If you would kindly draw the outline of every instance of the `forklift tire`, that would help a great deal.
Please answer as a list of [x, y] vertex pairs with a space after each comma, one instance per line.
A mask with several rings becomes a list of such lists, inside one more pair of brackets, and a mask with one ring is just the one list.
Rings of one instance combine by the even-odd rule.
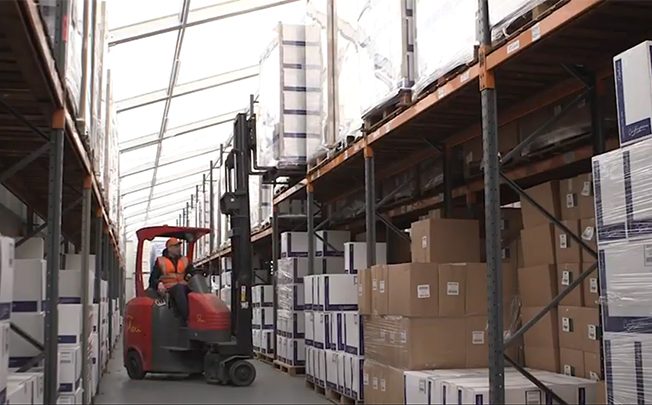
[[130, 350], [128, 353], [126, 367], [129, 378], [133, 380], [141, 380], [145, 377], [146, 373], [143, 369], [142, 363], [139, 354], [134, 350]]
[[236, 386], [248, 386], [252, 384], [256, 377], [256, 370], [253, 364], [247, 361], [243, 360], [237, 360], [230, 364], [228, 372], [231, 383]]

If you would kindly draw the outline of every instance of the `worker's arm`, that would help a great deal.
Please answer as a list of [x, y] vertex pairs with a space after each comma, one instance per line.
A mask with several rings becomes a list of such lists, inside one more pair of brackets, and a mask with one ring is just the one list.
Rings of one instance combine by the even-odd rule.
[[156, 291], [158, 287], [158, 284], [160, 276], [160, 270], [156, 262], [156, 260], [150, 272], [149, 284], [149, 288], [150, 288]]

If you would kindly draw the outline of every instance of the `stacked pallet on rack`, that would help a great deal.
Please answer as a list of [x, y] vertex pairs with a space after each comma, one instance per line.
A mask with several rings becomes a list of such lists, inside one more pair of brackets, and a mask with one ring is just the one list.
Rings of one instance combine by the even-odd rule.
[[652, 113], [651, 68], [652, 42], [647, 41], [614, 57], [614, 64], [620, 143], [620, 148], [593, 158], [593, 176], [594, 180], [599, 267], [599, 283], [601, 290], [603, 337], [603, 350], [605, 362], [606, 387], [608, 403], [646, 403], [652, 394], [647, 383], [650, 379], [648, 359], [652, 356], [651, 320], [652, 316], [650, 296], [652, 255], [650, 248], [652, 229], [652, 200], [650, 193], [652, 187], [651, 128]]
[[271, 363], [274, 359], [274, 304], [273, 285], [261, 284], [263, 285], [256, 285], [252, 287], [252, 303], [253, 307], [252, 314], [252, 337], [254, 352], [258, 359]]

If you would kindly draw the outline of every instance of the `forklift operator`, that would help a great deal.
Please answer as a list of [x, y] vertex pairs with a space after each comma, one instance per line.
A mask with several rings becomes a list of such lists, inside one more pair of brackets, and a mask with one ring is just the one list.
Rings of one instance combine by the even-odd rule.
[[190, 290], [185, 280], [185, 276], [191, 270], [192, 266], [187, 257], [181, 255], [181, 241], [176, 238], [171, 238], [166, 241], [166, 247], [161, 256], [157, 258], [152, 269], [149, 282], [149, 288], [156, 291], [161, 295], [169, 293], [170, 298], [178, 311], [183, 321], [183, 325], [186, 326], [188, 317], [188, 305], [187, 296]]

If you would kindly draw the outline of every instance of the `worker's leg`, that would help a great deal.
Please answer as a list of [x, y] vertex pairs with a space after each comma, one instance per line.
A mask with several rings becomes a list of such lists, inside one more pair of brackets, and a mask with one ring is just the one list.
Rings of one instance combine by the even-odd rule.
[[187, 295], [189, 291], [187, 285], [183, 284], [177, 284], [170, 288], [168, 291], [185, 324], [187, 322], [189, 310], [188, 306]]

